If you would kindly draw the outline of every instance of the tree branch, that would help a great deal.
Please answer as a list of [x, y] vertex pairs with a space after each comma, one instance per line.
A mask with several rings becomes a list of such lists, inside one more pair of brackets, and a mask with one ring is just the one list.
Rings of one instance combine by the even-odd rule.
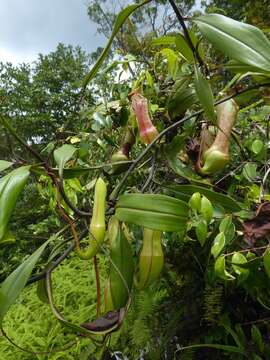
[[170, 3], [176, 15], [183, 30], [184, 34], [184, 36], [189, 46], [192, 51], [195, 58], [199, 62], [200, 66], [205, 68], [207, 71], [208, 73], [208, 70], [206, 66], [200, 56], [198, 51], [195, 47], [191, 39], [185, 23], [184, 19], [174, 1], [175, 0], [169, 0]]

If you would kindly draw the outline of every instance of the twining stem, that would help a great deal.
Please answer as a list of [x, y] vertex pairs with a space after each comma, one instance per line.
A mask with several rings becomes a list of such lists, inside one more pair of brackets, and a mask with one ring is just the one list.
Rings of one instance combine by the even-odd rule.
[[186, 41], [192, 51], [195, 58], [199, 62], [200, 66], [206, 68], [206, 69], [208, 73], [208, 69], [206, 67], [206, 66], [200, 56], [198, 51], [195, 47], [190, 37], [187, 27], [186, 27], [184, 19], [174, 1], [175, 0], [169, 0], [170, 3], [183, 30]]
[[94, 256], [93, 259], [95, 273], [96, 281], [96, 291], [97, 295], [96, 308], [97, 318], [99, 318], [101, 313], [101, 294], [100, 281], [99, 270], [97, 258], [98, 257]]

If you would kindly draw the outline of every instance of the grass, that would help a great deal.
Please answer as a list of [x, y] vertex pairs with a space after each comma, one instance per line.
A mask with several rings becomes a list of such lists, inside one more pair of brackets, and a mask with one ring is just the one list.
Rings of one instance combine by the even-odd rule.
[[[32, 360], [36, 359], [41, 360], [66, 360], [73, 359], [87, 360], [91, 354], [96, 356], [99, 351], [90, 340], [79, 338], [61, 325], [51, 312], [49, 305], [42, 302], [37, 295], [37, 285], [34, 284], [25, 288], [18, 300], [11, 308], [4, 321], [4, 329], [8, 336], [17, 344], [22, 347], [34, 352], [45, 351], [49, 351], [56, 347], [60, 348], [72, 340], [76, 340], [76, 345], [65, 351], [47, 354], [31, 354], [21, 351], [13, 346], [4, 338], [0, 336], [0, 360]], [[72, 255], [69, 259], [65, 260], [53, 273], [53, 278], [54, 298], [58, 308], [67, 319], [74, 323], [78, 324], [95, 318], [96, 314], [96, 297], [95, 276], [92, 261], [81, 261], [76, 255]], [[101, 282], [104, 283], [105, 271], [103, 260], [101, 260], [100, 268], [101, 272]]]

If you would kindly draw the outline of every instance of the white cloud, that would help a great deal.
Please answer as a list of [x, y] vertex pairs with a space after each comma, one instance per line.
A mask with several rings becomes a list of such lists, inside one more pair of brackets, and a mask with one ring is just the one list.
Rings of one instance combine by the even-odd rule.
[[27, 63], [35, 61], [37, 58], [37, 53], [34, 51], [32, 51], [16, 52], [9, 49], [3, 48], [0, 47], [0, 61], [3, 62], [10, 62], [15, 65], [17, 65], [21, 63]]
[[99, 46], [104, 46], [106, 39], [101, 35], [96, 33], [96, 25], [91, 22], [87, 14], [87, 0], [0, 0], [1, 4], [0, 15], [0, 61], [10, 61], [15, 64], [17, 63], [33, 61], [37, 58], [39, 53], [46, 54], [55, 50], [59, 42], [64, 43], [66, 45], [81, 46], [84, 50], [89, 52], [93, 51]]

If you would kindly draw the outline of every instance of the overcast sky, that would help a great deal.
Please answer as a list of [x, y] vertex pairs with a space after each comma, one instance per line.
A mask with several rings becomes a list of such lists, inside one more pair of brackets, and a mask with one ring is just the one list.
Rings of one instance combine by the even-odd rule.
[[64, 44], [79, 45], [85, 50], [89, 52], [93, 51], [99, 46], [104, 46], [106, 40], [103, 36], [96, 34], [96, 28], [95, 24], [91, 23], [87, 13], [87, 0], [0, 0], [0, 61], [9, 61], [15, 64], [22, 62], [27, 62], [34, 61], [39, 53], [45, 54], [54, 51], [59, 42], [63, 42]]

